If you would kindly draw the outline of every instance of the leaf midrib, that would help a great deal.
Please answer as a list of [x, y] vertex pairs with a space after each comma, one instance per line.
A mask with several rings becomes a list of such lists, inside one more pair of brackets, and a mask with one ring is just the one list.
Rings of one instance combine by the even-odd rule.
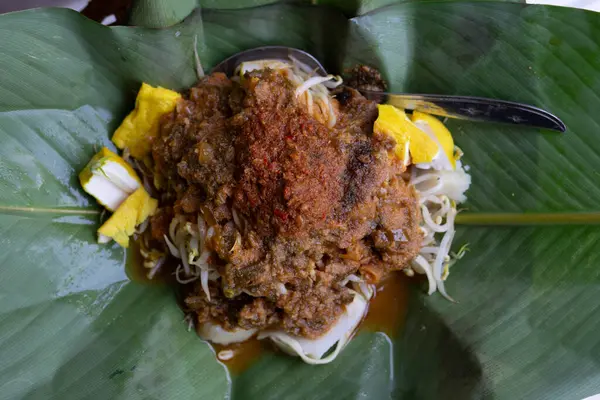
[[34, 207], [24, 207], [10, 206], [0, 205], [0, 214], [31, 213], [53, 214], [76, 215], [96, 215], [100, 214], [100, 210], [88, 209], [66, 208], [56, 208]]
[[[544, 213], [472, 213], [466, 212], [458, 215], [456, 219], [456, 225], [541, 225], [574, 224], [600, 225], [600, 212]], [[37, 214], [90, 215], [96, 215], [101, 214], [99, 210], [89, 209], [63, 208], [27, 207], [6, 206], [0, 205], [0, 214], [28, 213]]]
[[600, 212], [568, 212], [564, 213], [560, 212], [552, 213], [472, 213], [467, 212], [457, 215], [456, 222], [457, 225], [550, 225], [571, 224], [600, 225]]

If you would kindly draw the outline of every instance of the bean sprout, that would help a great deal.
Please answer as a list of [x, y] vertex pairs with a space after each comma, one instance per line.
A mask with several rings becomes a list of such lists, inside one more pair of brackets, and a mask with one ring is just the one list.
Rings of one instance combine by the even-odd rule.
[[147, 274], [147, 278], [151, 280], [151, 278], [152, 280], [158, 271], [162, 266], [165, 263], [166, 259], [165, 257], [161, 257], [161, 258], [157, 260], [155, 264]]
[[[454, 222], [458, 211], [456, 206], [459, 201], [452, 201], [449, 196], [444, 193], [448, 180], [464, 180], [466, 175], [459, 164], [457, 164], [457, 171], [418, 170], [414, 165], [410, 174], [410, 182], [417, 192], [423, 220], [421, 228], [423, 235], [422, 247], [418, 256], [411, 263], [414, 272], [427, 275], [429, 287], [428, 293], [432, 294], [437, 290], [450, 301], [454, 301], [445, 290], [444, 280], [447, 276], [454, 259], [450, 254], [450, 249], [455, 233]], [[470, 182], [468, 175], [468, 183], [459, 182], [458, 187], [465, 189], [460, 193], [455, 193], [457, 197], [464, 198], [464, 192]]]
[[200, 273], [201, 286], [206, 295], [208, 300], [210, 301], [211, 299], [210, 293], [208, 285], [208, 272], [206, 269], [202, 269]]
[[163, 235], [164, 237], [165, 242], [167, 245], [172, 255], [177, 258], [180, 258], [180, 253], [178, 249], [170, 240], [166, 235]]
[[218, 353], [217, 355], [218, 359], [222, 361], [226, 361], [230, 360], [234, 357], [234, 353], [233, 350], [229, 349], [225, 350], [223, 350]]
[[203, 68], [201, 64], [197, 48], [197, 35], [195, 35], [194, 38], [194, 56], [196, 71], [197, 78], [200, 79], [205, 76]]

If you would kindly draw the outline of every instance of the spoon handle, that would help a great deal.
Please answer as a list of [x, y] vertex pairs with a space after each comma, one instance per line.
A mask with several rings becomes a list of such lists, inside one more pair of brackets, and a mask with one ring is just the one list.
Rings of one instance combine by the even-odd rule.
[[366, 97], [379, 103], [387, 103], [402, 109], [420, 111], [439, 116], [466, 120], [514, 124], [565, 132], [566, 126], [558, 117], [544, 110], [530, 105], [507, 101], [476, 97], [466, 96], [433, 95], [425, 94], [396, 94], [364, 90], [360, 91]]

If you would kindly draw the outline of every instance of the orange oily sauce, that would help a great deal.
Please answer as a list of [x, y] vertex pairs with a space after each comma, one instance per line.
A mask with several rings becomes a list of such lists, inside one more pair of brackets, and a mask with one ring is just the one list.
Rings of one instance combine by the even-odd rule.
[[[239, 375], [247, 369], [256, 361], [261, 357], [264, 352], [270, 351], [271, 347], [267, 340], [258, 340], [255, 336], [243, 342], [227, 345], [222, 345], [210, 343], [215, 352], [217, 359], [225, 365], [229, 371], [231, 375]], [[230, 350], [234, 353], [231, 359], [227, 360], [219, 358], [219, 353]]]
[[167, 284], [176, 286], [177, 282], [173, 273], [178, 263], [176, 259], [168, 256], [167, 260], [153, 277], [152, 280], [148, 278], [149, 269], [144, 267], [144, 259], [140, 252], [140, 242], [139, 238], [130, 241], [130, 245], [126, 252], [126, 256], [125, 271], [128, 278], [135, 282], [151, 285], [162, 285]]
[[143, 257], [140, 252], [140, 245], [139, 240], [130, 240], [130, 247], [126, 251], [126, 256], [125, 271], [128, 278], [133, 281], [146, 284], [152, 284], [157, 282], [157, 280], [151, 280], [147, 278], [147, 274], [149, 270], [143, 266], [144, 261]]
[[359, 327], [359, 331], [364, 330], [374, 332], [381, 332], [385, 333], [391, 338], [397, 335], [403, 325], [406, 316], [409, 294], [410, 279], [404, 273], [397, 271], [390, 274], [379, 284], [375, 295], [371, 300], [369, 304], [369, 308], [366, 316]]

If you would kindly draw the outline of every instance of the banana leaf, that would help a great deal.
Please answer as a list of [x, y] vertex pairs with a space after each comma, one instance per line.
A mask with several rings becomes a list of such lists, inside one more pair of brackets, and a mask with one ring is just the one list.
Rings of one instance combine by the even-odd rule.
[[[345, 399], [349, 398], [398, 399], [545, 398], [578, 399], [600, 392], [600, 207], [600, 114], [600, 14], [565, 8], [494, 2], [411, 2], [387, 6], [350, 19], [335, 7], [287, 4], [233, 10], [199, 9], [181, 23], [165, 29], [104, 27], [68, 10], [44, 9], [0, 15], [0, 260], [0, 385], [2, 398], [53, 399], [190, 399]], [[417, 283], [407, 288], [408, 309], [391, 338], [383, 333], [361, 332], [333, 364], [315, 367], [277, 353], [266, 353], [241, 374], [230, 376], [207, 345], [186, 329], [171, 290], [157, 285], [144, 285], [126, 278], [127, 253], [116, 245], [97, 245], [95, 235], [102, 209], [80, 189], [76, 175], [100, 146], [109, 145], [112, 132], [131, 108], [141, 81], [180, 90], [194, 83], [193, 47], [195, 39], [205, 69], [239, 50], [266, 44], [281, 44], [302, 48], [318, 56], [332, 72], [358, 62], [379, 66], [393, 90], [487, 96], [536, 104], [560, 115], [569, 128], [563, 135], [522, 128], [452, 121], [449, 125], [471, 168], [473, 182], [455, 244], [469, 243], [470, 251], [453, 269], [446, 288], [460, 303], [454, 305], [437, 296], [427, 297]]]
[[[343, 12], [348, 17], [364, 14], [382, 7], [413, 0], [135, 0], [131, 12], [130, 25], [159, 28], [170, 26], [186, 17], [197, 6], [209, 9], [233, 9], [248, 8], [278, 3], [323, 5], [333, 7]], [[512, 2], [525, 3], [525, 0], [500, 0]], [[462, 1], [460, 0], [440, 0], [444, 1]], [[436, 1], [434, 0], [419, 0], [423, 1]], [[472, 0], [476, 1], [488, 1], [486, 0]]]

